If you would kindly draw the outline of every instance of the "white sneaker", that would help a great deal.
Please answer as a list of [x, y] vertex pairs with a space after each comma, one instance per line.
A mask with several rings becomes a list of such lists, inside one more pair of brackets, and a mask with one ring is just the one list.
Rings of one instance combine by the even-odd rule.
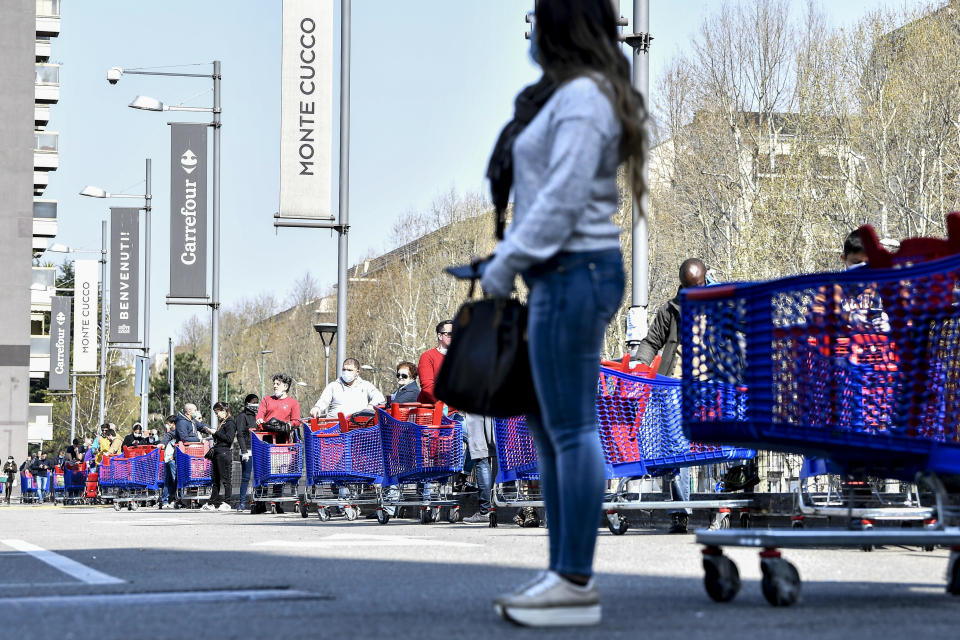
[[563, 578], [555, 572], [549, 571], [542, 578], [518, 593], [498, 598], [494, 601], [495, 611], [505, 619], [517, 625], [541, 627], [566, 626], [583, 626], [600, 624], [601, 616], [601, 607], [594, 579], [584, 586], [578, 586]]
[[201, 510], [206, 511], [215, 511], [217, 508], [213, 506], [213, 505], [209, 503], [205, 503], [201, 509]]
[[229, 512], [233, 510], [231, 506], [228, 503], [224, 502], [217, 508], [218, 511], [227, 512]]

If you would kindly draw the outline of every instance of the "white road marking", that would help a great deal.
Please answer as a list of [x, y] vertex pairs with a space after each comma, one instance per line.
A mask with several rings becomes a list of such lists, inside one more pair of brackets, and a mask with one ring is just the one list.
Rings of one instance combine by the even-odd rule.
[[408, 546], [437, 547], [466, 548], [476, 548], [484, 545], [472, 543], [438, 540], [427, 538], [393, 535], [345, 534], [341, 533], [323, 537], [317, 540], [301, 541], [270, 540], [253, 543], [250, 546], [267, 547], [300, 548], [333, 549], [343, 547], [385, 547]]
[[212, 602], [239, 601], [251, 601], [330, 598], [321, 595], [303, 591], [287, 589], [252, 589], [246, 590], [190, 591], [144, 593], [116, 593], [102, 594], [25, 596], [4, 598], [0, 596], [0, 607], [7, 605], [52, 605], [56, 606], [71, 605], [120, 605], [175, 604], [179, 603], [194, 604]]
[[76, 579], [87, 584], [123, 584], [125, 581], [88, 567], [71, 559], [22, 540], [12, 539], [5, 539], [0, 541], [3, 544], [18, 551], [23, 552]]

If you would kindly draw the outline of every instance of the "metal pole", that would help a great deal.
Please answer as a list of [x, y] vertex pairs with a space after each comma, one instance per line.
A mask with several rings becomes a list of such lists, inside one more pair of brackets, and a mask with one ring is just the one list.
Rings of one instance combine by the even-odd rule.
[[261, 378], [261, 393], [260, 398], [262, 402], [265, 392], [265, 354], [262, 350], [261, 355], [261, 372], [260, 370]]
[[351, 0], [341, 0], [341, 53], [340, 118], [339, 203], [338, 209], [339, 223], [337, 311], [337, 363], [342, 362], [346, 357], [347, 332], [346, 328], [347, 314], [348, 250], [349, 214], [349, 146], [350, 124], [350, 44]]
[[72, 444], [75, 437], [76, 429], [76, 410], [77, 388], [76, 390], [77, 382], [77, 376], [75, 372], [72, 375], [71, 413], [71, 424], [70, 443]]
[[211, 386], [210, 425], [216, 428], [217, 418], [212, 406], [218, 401], [219, 359], [219, 316], [220, 294], [220, 163], [221, 143], [221, 61], [215, 60], [213, 64], [213, 191], [213, 226], [211, 326]]
[[107, 244], [108, 240], [107, 221], [103, 220], [101, 224], [102, 235], [101, 250], [101, 285], [100, 308], [100, 350], [99, 385], [99, 419], [98, 426], [104, 422], [105, 416], [106, 370], [106, 363], [108, 348], [108, 336], [106, 320], [107, 296]]
[[174, 381], [174, 356], [172, 342], [172, 338], [168, 338], [168, 373], [169, 395], [169, 411], [168, 415], [175, 415]]
[[[645, 193], [641, 199], [633, 198], [632, 229], [632, 276], [631, 307], [629, 311], [627, 339], [628, 346], [635, 352], [637, 344], [647, 335], [647, 315], [649, 290], [648, 213], [648, 197]], [[633, 0], [634, 26], [634, 39], [630, 43], [633, 48], [632, 85], [640, 93], [649, 114], [649, 44], [649, 0]], [[647, 183], [648, 163], [645, 157], [641, 169], [645, 184]]]
[[330, 350], [329, 345], [324, 344], [325, 356], [325, 383], [324, 390], [329, 384], [329, 362]]
[[144, 365], [141, 394], [140, 422], [144, 430], [148, 429], [149, 372], [150, 352], [150, 293], [151, 269], [151, 222], [152, 200], [151, 175], [152, 160], [147, 158], [145, 164], [145, 202], [144, 206], [145, 216], [144, 302], [144, 328], [143, 345]]

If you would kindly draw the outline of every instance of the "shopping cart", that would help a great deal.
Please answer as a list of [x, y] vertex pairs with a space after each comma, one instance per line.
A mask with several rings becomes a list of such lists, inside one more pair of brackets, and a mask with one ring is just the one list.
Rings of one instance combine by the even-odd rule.
[[[725, 545], [761, 547], [762, 587], [765, 598], [773, 605], [790, 605], [799, 597], [800, 579], [795, 567], [781, 557], [778, 548], [821, 546], [863, 547], [867, 545], [951, 546], [947, 592], [960, 595], [960, 530], [953, 526], [960, 516], [956, 494], [947, 490], [944, 479], [960, 474], [960, 304], [960, 213], [948, 216], [948, 240], [907, 239], [895, 256], [882, 249], [872, 228], [860, 228], [872, 267], [827, 274], [814, 274], [767, 282], [724, 285], [681, 292], [684, 420], [689, 436], [709, 442], [758, 447], [827, 459], [845, 474], [899, 479], [930, 488], [935, 496], [935, 523], [924, 529], [865, 527], [853, 517], [849, 529], [734, 532], [698, 531], [696, 540], [704, 544], [705, 587], [715, 601], [731, 600], [740, 588], [737, 568], [720, 550]], [[697, 401], [708, 389], [721, 384], [747, 388], [744, 414], [698, 414]], [[850, 348], [860, 337], [862, 344], [883, 346], [876, 352], [883, 369], [851, 369]], [[821, 361], [811, 368], [810, 337]], [[849, 301], [869, 300], [851, 314]]]
[[56, 465], [48, 474], [48, 485], [53, 504], [64, 504], [66, 493], [64, 470], [60, 465]]
[[21, 488], [20, 501], [23, 504], [39, 502], [38, 486], [36, 478], [28, 471], [22, 471], [20, 474], [20, 484]]
[[[423, 524], [440, 520], [442, 512], [446, 510], [447, 521], [454, 523], [462, 518], [458, 501], [452, 498], [451, 476], [463, 469], [464, 456], [462, 423], [444, 417], [442, 402], [435, 405], [421, 405], [417, 407], [391, 406], [391, 414], [378, 407], [377, 412], [382, 439], [383, 467], [383, 489], [381, 503], [377, 510], [378, 521], [384, 525], [390, 520], [390, 512], [398, 508], [411, 507], [418, 510], [419, 522]], [[396, 417], [406, 412], [405, 419]]]
[[251, 501], [251, 514], [265, 513], [268, 509], [275, 514], [284, 512], [283, 503], [294, 503], [295, 508], [301, 500], [299, 485], [303, 472], [303, 460], [301, 443], [297, 431], [290, 431], [291, 442], [277, 444], [271, 441], [278, 435], [272, 432], [251, 431], [251, 442], [253, 465], [253, 491]]
[[152, 446], [143, 448], [131, 448], [130, 453], [139, 454], [131, 457], [119, 456], [103, 456], [99, 470], [100, 497], [112, 500], [115, 510], [119, 511], [125, 507], [133, 512], [143, 506], [155, 505], [162, 509], [161, 491], [163, 481], [162, 450], [158, 447]]
[[337, 419], [312, 419], [305, 422], [303, 445], [306, 473], [306, 494], [299, 506], [302, 517], [307, 518], [309, 506], [315, 506], [320, 521], [329, 521], [333, 512], [339, 512], [349, 521], [357, 520], [362, 505], [380, 505], [378, 487], [383, 481], [383, 460], [381, 432], [375, 415], [358, 414], [347, 418], [341, 413]]
[[85, 492], [88, 473], [87, 463], [82, 462], [65, 462], [64, 467], [64, 478], [65, 488], [64, 503], [82, 503], [86, 501]]
[[211, 466], [211, 461], [204, 457], [211, 445], [207, 442], [182, 442], [177, 444], [174, 450], [176, 469], [177, 491], [177, 499], [174, 503], [174, 508], [198, 508], [209, 499], [212, 491]]

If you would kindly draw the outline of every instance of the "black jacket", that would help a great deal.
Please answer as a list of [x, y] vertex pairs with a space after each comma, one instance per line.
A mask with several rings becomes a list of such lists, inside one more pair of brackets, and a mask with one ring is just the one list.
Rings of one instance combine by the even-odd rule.
[[122, 445], [124, 447], [130, 447], [148, 445], [148, 438], [141, 436], [137, 436], [132, 433], [124, 437]]
[[251, 443], [250, 429], [256, 429], [256, 411], [245, 407], [242, 412], [237, 415], [234, 420], [236, 427], [236, 438], [240, 447], [241, 454], [250, 451]]
[[19, 470], [15, 462], [9, 461], [4, 464], [3, 472], [7, 477], [11, 482]]
[[48, 458], [40, 459], [39, 457], [31, 464], [30, 469], [31, 473], [36, 477], [46, 477], [49, 469], [53, 469], [53, 462]]
[[659, 371], [661, 375], [671, 376], [673, 372], [678, 348], [680, 344], [679, 331], [680, 321], [679, 288], [677, 296], [660, 307], [650, 327], [647, 335], [640, 343], [638, 347], [638, 359], [646, 364], [650, 364], [655, 356], [662, 350]]
[[213, 435], [214, 443], [214, 449], [222, 451], [229, 451], [236, 436], [236, 424], [233, 417], [225, 419]]

